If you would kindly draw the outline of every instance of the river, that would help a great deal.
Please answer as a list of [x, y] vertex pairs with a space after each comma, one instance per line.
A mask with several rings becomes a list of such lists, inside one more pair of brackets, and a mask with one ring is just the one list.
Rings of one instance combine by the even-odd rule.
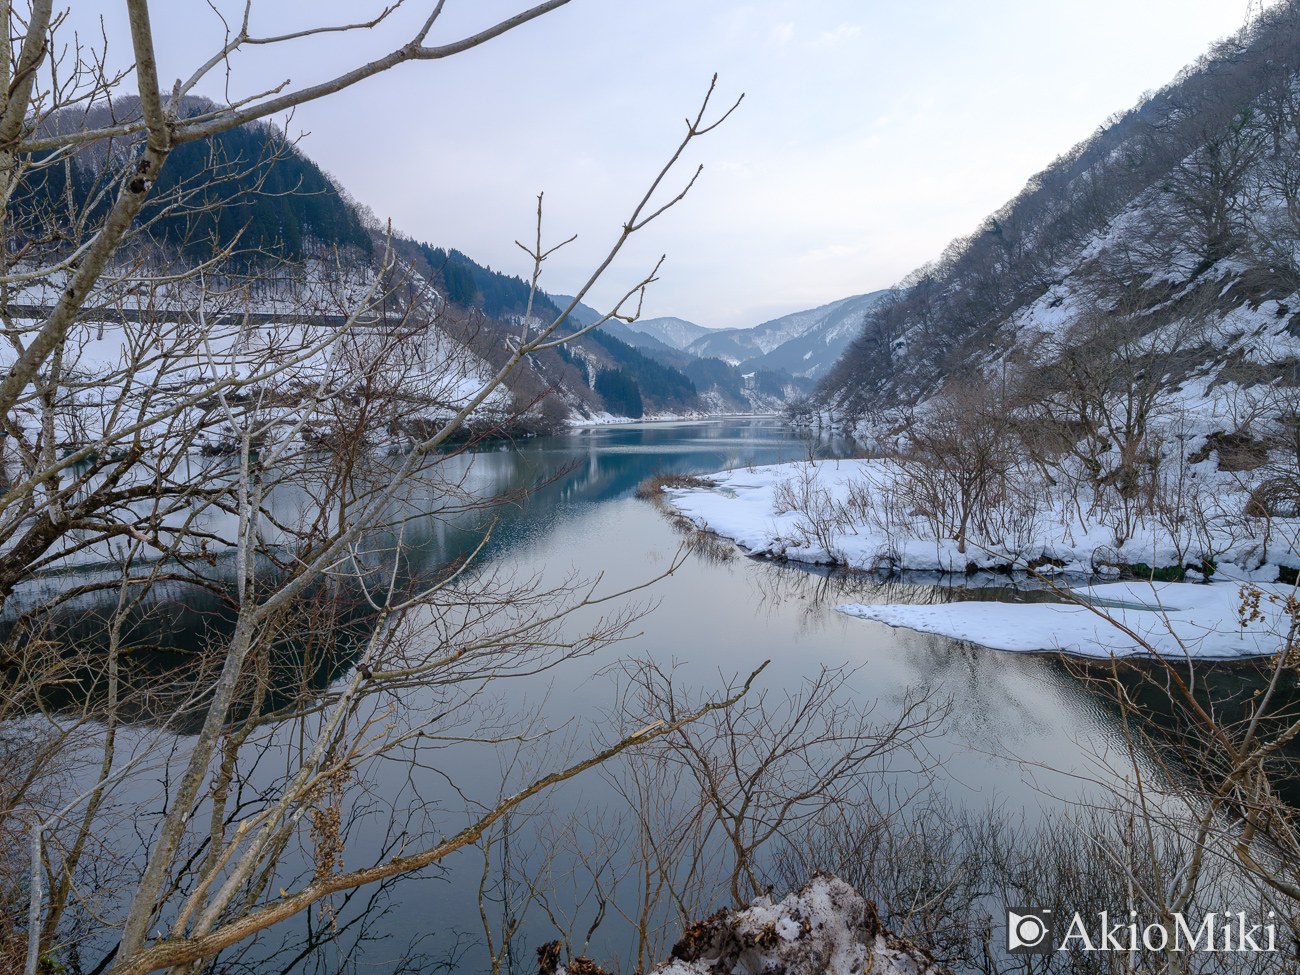
[[[707, 692], [771, 659], [751, 692], [777, 698], [826, 666], [852, 670], [843, 692], [860, 704], [874, 703], [873, 721], [887, 722], [909, 696], [951, 702], [950, 715], [926, 745], [934, 788], [953, 802], [979, 810], [994, 806], [1033, 823], [1042, 812], [1090, 791], [1085, 783], [1105, 769], [1098, 757], [1115, 738], [1110, 717], [1059, 662], [1050, 657], [1010, 655], [845, 617], [832, 609], [837, 603], [947, 599], [963, 595], [938, 586], [885, 583], [870, 577], [834, 576], [735, 555], [731, 558], [690, 555], [675, 572], [629, 600], [649, 608], [634, 626], [635, 637], [541, 677], [522, 680], [505, 690], [509, 708], [542, 702], [552, 728], [569, 721], [574, 741], [607, 724], [620, 707], [611, 662], [640, 656], [674, 669], [674, 682]], [[740, 418], [593, 427], [480, 452], [473, 462], [510, 475], [486, 477], [493, 484], [562, 469], [563, 475], [534, 494], [526, 509], [510, 511], [494, 533], [489, 558], [521, 575], [557, 581], [573, 573], [600, 580], [602, 593], [638, 586], [668, 567], [685, 541], [668, 516], [633, 493], [641, 480], [659, 472], [707, 472], [746, 465], [851, 454], [849, 441], [805, 442], [775, 419]], [[401, 954], [411, 933], [437, 933], [424, 947], [438, 958], [452, 930], [463, 933], [461, 970], [486, 970], [477, 900], [483, 861], [477, 850], [461, 850], [445, 863], [445, 874], [406, 881], [393, 888], [387, 915], [374, 929], [389, 938], [365, 949], [371, 962]], [[554, 792], [542, 818], [561, 819], [579, 807], [616, 817], [622, 803], [599, 773], [590, 772]], [[467, 750], [439, 768], [468, 793], [489, 794], [502, 775], [500, 755]], [[515, 969], [530, 972], [534, 947], [560, 934], [541, 904], [530, 905], [516, 940]], [[556, 921], [569, 916], [580, 943], [597, 910], [593, 898], [576, 907], [572, 899], [583, 892], [561, 876], [551, 878], [563, 906], [551, 905]], [[630, 928], [608, 909], [588, 948], [592, 958], [627, 957]], [[537, 859], [529, 826], [516, 838], [511, 867], [520, 872]], [[902, 768], [876, 785], [911, 792], [920, 781], [913, 768]], [[379, 852], [362, 842], [348, 848], [358, 863]], [[504, 906], [489, 904], [490, 920], [499, 923]]]
[[[826, 667], [846, 669], [840, 700], [873, 709], [870, 720], [886, 724], [907, 701], [925, 697], [948, 711], [917, 757], [881, 765], [867, 784], [877, 794], [909, 795], [927, 790], [975, 810], [997, 807], [1029, 822], [1090, 791], [1089, 781], [1109, 773], [1101, 754], [1116, 741], [1113, 721], [1060, 662], [1048, 656], [1011, 655], [847, 617], [833, 611], [836, 603], [956, 599], [964, 593], [935, 586], [830, 574], [756, 560], [724, 547], [687, 555], [672, 574], [622, 600], [579, 614], [571, 628], [634, 605], [640, 613], [623, 641], [543, 673], [493, 683], [483, 704], [505, 716], [536, 706], [539, 719], [581, 754], [626, 711], [617, 661], [640, 658], [672, 671], [674, 686], [713, 694], [771, 660], [749, 693], [777, 702]], [[482, 491], [499, 491], [541, 479], [546, 482], [523, 504], [501, 509], [479, 568], [552, 583], [574, 576], [599, 581], [599, 594], [638, 587], [673, 565], [686, 538], [660, 508], [634, 495], [639, 481], [660, 472], [698, 473], [809, 457], [850, 456], [849, 441], [799, 439], [776, 418], [722, 418], [703, 421], [596, 426], [513, 444], [492, 444], [462, 458]], [[315, 910], [263, 937], [246, 955], [228, 957], [234, 971], [399, 971], [397, 958], [412, 956], [405, 972], [451, 960], [460, 971], [488, 969], [478, 893], [485, 862], [478, 848], [465, 848], [419, 876], [332, 902], [332, 915]], [[586, 874], [554, 836], [555, 825], [583, 813], [572, 831], [617, 861], [621, 839], [597, 835], [627, 810], [606, 776], [594, 769], [550, 793], [545, 804], [517, 817], [511, 851], [498, 844], [489, 863], [489, 892], [508, 890], [510, 902], [486, 901], [490, 923], [521, 916], [508, 969], [533, 971], [533, 949], [568, 924], [581, 939], [598, 912]], [[526, 781], [529, 762], [554, 764], [556, 753], [524, 758], [508, 742], [498, 746], [455, 746], [437, 753], [436, 765], [395, 760], [381, 766], [350, 808], [363, 810], [352, 824], [341, 859], [348, 869], [384, 859], [401, 846], [401, 822], [439, 819], [448, 832], [464, 824], [462, 795], [489, 804], [504, 779]], [[616, 906], [607, 908], [587, 951], [593, 958], [628, 958], [631, 932]], [[420, 542], [427, 562], [465, 554], [480, 536], [466, 525], [442, 528]], [[554, 852], [548, 879], [549, 903], [528, 902], [521, 879]]]

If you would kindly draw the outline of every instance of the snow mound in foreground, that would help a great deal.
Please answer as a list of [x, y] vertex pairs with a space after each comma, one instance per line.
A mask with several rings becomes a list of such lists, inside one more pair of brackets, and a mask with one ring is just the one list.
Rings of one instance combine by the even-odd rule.
[[[673, 949], [671, 961], [653, 970], [652, 975], [703, 975], [720, 971], [740, 975], [952, 975], [951, 970], [935, 961], [928, 951], [887, 931], [881, 924], [875, 906], [837, 877], [817, 873], [805, 886], [776, 905], [764, 896], [742, 911], [724, 909], [688, 928]], [[568, 967], [557, 964], [559, 942], [539, 948], [540, 975], [593, 975], [600, 970], [586, 959], [577, 959]]]

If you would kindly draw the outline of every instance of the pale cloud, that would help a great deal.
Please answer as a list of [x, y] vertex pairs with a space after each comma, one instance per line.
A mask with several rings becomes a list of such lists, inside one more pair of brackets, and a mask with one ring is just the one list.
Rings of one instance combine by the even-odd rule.
[[861, 33], [861, 28], [855, 25], [841, 24], [830, 31], [823, 31], [812, 44], [815, 48], [830, 49], [857, 38]]
[[778, 46], [783, 46], [789, 43], [794, 34], [795, 26], [793, 23], [782, 23], [772, 26], [769, 32], [769, 41]]

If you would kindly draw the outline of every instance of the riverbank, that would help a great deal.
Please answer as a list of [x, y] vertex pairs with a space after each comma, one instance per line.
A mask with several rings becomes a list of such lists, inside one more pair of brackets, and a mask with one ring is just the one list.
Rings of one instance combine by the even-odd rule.
[[[836, 609], [848, 615], [1015, 652], [1058, 651], [1091, 658], [1158, 654], [1223, 659], [1269, 655], [1278, 652], [1290, 621], [1287, 598], [1293, 591], [1298, 566], [1295, 521], [1236, 518], [1173, 521], [1169, 532], [1157, 524], [1143, 524], [1117, 544], [1113, 525], [1095, 518], [1064, 494], [1040, 498], [1040, 509], [1008, 512], [1018, 519], [999, 539], [980, 537], [961, 542], [939, 535], [930, 516], [900, 507], [905, 471], [894, 461], [856, 459], [779, 464], [722, 471], [694, 484], [664, 484], [664, 502], [695, 526], [728, 538], [754, 556], [888, 573], [913, 570], [965, 575], [982, 570], [1027, 570], [1059, 580], [1062, 602], [1037, 604], [959, 603], [934, 606], [844, 604]], [[1128, 580], [1089, 585], [1097, 576]]]
[[641, 417], [635, 418], [614, 415], [603, 411], [584, 418], [572, 418], [566, 421], [567, 427], [576, 428], [623, 424], [658, 422], [679, 422], [701, 420], [721, 420], [763, 418], [778, 418], [778, 413], [765, 414], [758, 413], [732, 414], [713, 414], [697, 411], [688, 411], [682, 414], [672, 413], [647, 414]]

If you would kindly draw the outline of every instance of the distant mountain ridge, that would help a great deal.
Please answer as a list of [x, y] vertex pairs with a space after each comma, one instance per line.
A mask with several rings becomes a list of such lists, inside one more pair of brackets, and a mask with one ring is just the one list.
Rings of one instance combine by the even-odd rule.
[[[602, 317], [600, 312], [583, 302], [579, 302], [570, 314], [571, 318], [581, 325], [585, 326], [593, 324]], [[549, 294], [547, 296], [552, 304], [563, 310], [574, 300], [573, 296], [560, 294]]]
[[824, 374], [839, 357], [847, 345], [860, 331], [865, 317], [890, 291], [882, 290], [838, 300], [813, 309], [793, 313], [748, 329], [729, 329], [713, 331], [691, 343], [685, 350], [698, 356], [719, 358], [749, 372], [755, 369], [786, 370], [793, 376], [814, 379]]
[[[793, 378], [816, 379], [825, 374], [860, 331], [865, 318], [891, 291], [881, 290], [834, 301], [812, 309], [795, 312], [749, 328], [711, 329], [674, 317], [639, 320], [632, 323], [609, 322], [601, 327], [628, 343], [651, 353], [664, 353], [666, 346], [700, 359], [717, 358], [747, 374], [759, 370], [788, 372]], [[598, 320], [601, 314], [581, 302], [572, 316], [584, 325]], [[552, 300], [562, 307], [572, 300], [571, 296], [553, 295]]]
[[652, 319], [640, 319], [626, 325], [630, 330], [648, 335], [673, 348], [681, 350], [685, 349], [695, 341], [705, 336], [714, 334], [714, 330], [674, 317], [661, 317]]

